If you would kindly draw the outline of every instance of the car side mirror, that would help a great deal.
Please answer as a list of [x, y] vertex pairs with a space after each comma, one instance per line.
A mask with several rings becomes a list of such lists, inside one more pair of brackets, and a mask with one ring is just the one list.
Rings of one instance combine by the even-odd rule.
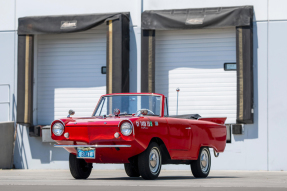
[[75, 114], [75, 111], [73, 110], [69, 110], [68, 114], [69, 112], [69, 115], [67, 116], [69, 119], [70, 116]]

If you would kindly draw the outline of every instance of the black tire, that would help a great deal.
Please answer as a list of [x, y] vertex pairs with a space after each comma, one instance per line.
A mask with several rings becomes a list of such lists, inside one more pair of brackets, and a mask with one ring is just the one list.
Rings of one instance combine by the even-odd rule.
[[[202, 147], [200, 150], [199, 155], [197, 160], [192, 161], [190, 167], [191, 165], [191, 170], [194, 177], [199, 178], [206, 178], [208, 175], [210, 171], [211, 165], [211, 157], [210, 153], [209, 148], [205, 147]], [[209, 166], [206, 166], [207, 165]]]
[[[161, 169], [161, 163], [162, 161], [160, 149], [159, 145], [155, 142], [152, 142], [145, 151], [138, 156], [138, 164], [139, 172], [143, 179], [149, 180], [153, 180], [157, 178], [159, 176]], [[150, 155], [152, 155], [153, 161], [150, 162]], [[153, 169], [154, 171], [150, 170]]]
[[126, 174], [130, 177], [139, 177], [140, 175], [137, 164], [135, 163], [136, 164], [130, 163], [125, 163], [124, 166]]
[[86, 179], [90, 176], [92, 169], [92, 163], [86, 163], [84, 159], [80, 159], [76, 158], [76, 155], [70, 153], [69, 158], [69, 165], [70, 171], [72, 175], [75, 179]]

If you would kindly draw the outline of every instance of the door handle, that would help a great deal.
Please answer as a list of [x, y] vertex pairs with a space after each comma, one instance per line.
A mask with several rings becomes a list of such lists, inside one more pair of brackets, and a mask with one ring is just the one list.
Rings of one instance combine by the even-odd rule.
[[191, 129], [191, 127], [187, 127], [184, 129]]

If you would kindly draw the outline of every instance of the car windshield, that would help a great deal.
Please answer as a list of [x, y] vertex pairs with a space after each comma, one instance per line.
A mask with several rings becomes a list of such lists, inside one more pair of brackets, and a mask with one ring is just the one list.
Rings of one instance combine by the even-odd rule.
[[113, 95], [111, 96], [104, 96], [100, 101], [95, 111], [94, 116], [113, 115], [114, 115], [114, 111], [115, 109], [119, 109], [120, 110], [120, 114], [118, 115], [125, 115], [140, 114], [154, 116], [160, 116], [161, 114], [161, 102], [162, 104], [161, 98], [163, 97], [156, 95]]

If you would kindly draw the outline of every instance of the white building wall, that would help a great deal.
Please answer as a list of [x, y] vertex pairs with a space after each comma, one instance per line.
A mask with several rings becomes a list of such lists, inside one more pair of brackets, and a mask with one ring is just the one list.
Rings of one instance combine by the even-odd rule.
[[12, 112], [15, 111], [15, 101], [14, 103], [15, 97], [15, 90], [14, 92], [15, 86], [14, 81], [15, 61], [16, 41], [15, 36], [16, 38], [15, 23], [15, 5], [14, 1], [0, 1], [0, 40], [1, 44], [0, 49], [0, 102], [5, 102], [10, 101], [9, 105], [6, 103], [0, 104], [0, 121], [14, 121], [16, 115], [12, 115]]
[[287, 40], [286, 36], [287, 24], [287, 20], [282, 21], [271, 21], [269, 24], [269, 37], [268, 44], [269, 42], [268, 53], [268, 147], [269, 151], [268, 155], [269, 167], [270, 170], [282, 170], [287, 171], [287, 165], [286, 161], [287, 157], [287, 153], [285, 152], [285, 148], [287, 144], [287, 116], [286, 118], [287, 110], [287, 89], [286, 87], [287, 77], [286, 73], [287, 69], [286, 59], [287, 61]]
[[271, 21], [286, 20], [287, 20], [287, 11], [286, 13], [287, 1], [285, 0], [270, 0], [268, 1], [269, 7], [268, 11], [269, 13], [269, 18], [267, 18]]
[[11, 31], [16, 30], [15, 19], [15, 1], [9, 0], [10, 1], [3, 0], [1, 1], [0, 2], [0, 31]]
[[[0, 40], [1, 44], [0, 49], [0, 113], [1, 113], [0, 117], [0, 121], [14, 121], [15, 119], [15, 115], [12, 115], [12, 111], [14, 111], [15, 107], [14, 79], [15, 61], [15, 38], [16, 32], [11, 30], [12, 31], [0, 31]], [[3, 103], [5, 102], [11, 102], [9, 103]]]
[[[244, 135], [232, 135], [232, 143], [227, 145], [225, 153], [221, 154], [219, 158], [213, 158], [212, 169], [245, 170], [287, 170], [287, 166], [284, 160], [287, 158], [284, 147], [287, 143], [286, 135], [287, 131], [285, 114], [287, 109], [286, 92], [285, 85], [287, 81], [285, 73], [286, 69], [286, 37], [285, 32], [287, 28], [287, 14], [285, 10], [286, 0], [221, 0], [217, 1], [209, 0], [183, 0], [179, 1], [165, 0], [121, 0], [109, 0], [98, 2], [91, 0], [72, 1], [66, 0], [54, 0], [46, 1], [28, 0], [22, 1], [16, 0], [14, 1], [0, 1], [0, 39], [1, 43], [0, 52], [0, 83], [8, 83], [11, 87], [10, 98], [16, 100], [17, 70], [17, 21], [19, 17], [41, 15], [85, 14], [94, 13], [122, 12], [126, 11], [131, 13], [130, 40], [130, 76], [131, 80], [130, 91], [140, 91], [141, 30], [140, 25], [142, 9], [147, 10], [193, 8], [208, 7], [254, 5], [254, 104], [254, 124], [244, 126]], [[14, 163], [17, 168], [42, 169], [68, 169], [68, 153], [62, 149], [55, 149], [48, 143], [42, 143], [40, 138], [29, 137], [27, 128], [18, 124]], [[123, 168], [123, 165], [94, 165], [96, 169]], [[162, 169], [189, 169], [189, 166], [173, 165], [167, 165]], [[15, 120], [15, 111], [17, 102], [12, 102], [10, 113], [11, 120]], [[6, 113], [4, 109], [0, 108], [0, 113]]]
[[286, 126], [287, 122], [286, 114], [287, 108], [287, 90], [285, 87], [287, 80], [286, 72], [287, 66], [286, 62], [287, 56], [286, 51], [287, 53], [287, 40], [286, 36], [287, 24], [287, 13], [286, 11], [287, 1], [281, 0], [269, 0], [269, 14], [268, 45], [268, 152], [268, 158], [269, 170], [287, 171], [287, 164], [286, 162], [287, 154], [284, 150], [286, 144], [287, 146], [287, 130]]

